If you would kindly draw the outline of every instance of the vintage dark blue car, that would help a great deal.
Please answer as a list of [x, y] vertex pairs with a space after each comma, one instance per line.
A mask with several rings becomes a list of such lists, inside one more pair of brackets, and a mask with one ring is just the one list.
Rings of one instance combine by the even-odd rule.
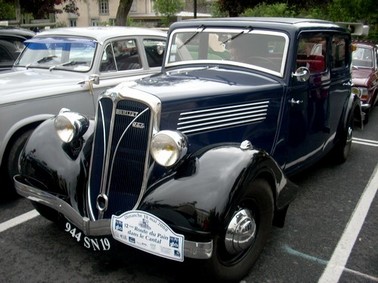
[[360, 100], [351, 91], [351, 35], [347, 30], [331, 22], [305, 19], [263, 18], [226, 18], [177, 22], [170, 27], [168, 44], [161, 73], [135, 81], [123, 83], [106, 91], [99, 99], [95, 119], [64, 109], [54, 118], [46, 121], [35, 130], [26, 144], [20, 160], [20, 174], [15, 177], [15, 185], [19, 194], [31, 200], [40, 214], [53, 221], [65, 224], [64, 229], [85, 247], [94, 250], [107, 250], [118, 241], [146, 252], [172, 260], [182, 261], [186, 258], [198, 259], [198, 265], [211, 280], [234, 281], [242, 279], [249, 271], [261, 252], [273, 225], [282, 227], [289, 204], [295, 196], [296, 187], [287, 179], [330, 153], [337, 162], [345, 161], [350, 150], [355, 116], [360, 114]]

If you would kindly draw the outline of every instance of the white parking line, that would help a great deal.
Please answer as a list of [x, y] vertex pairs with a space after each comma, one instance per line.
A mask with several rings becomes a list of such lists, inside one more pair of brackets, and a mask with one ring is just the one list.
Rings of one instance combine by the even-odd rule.
[[[284, 247], [283, 247], [286, 252], [292, 255], [303, 258], [307, 260], [315, 262], [323, 265], [327, 265], [328, 263], [328, 261], [303, 253], [299, 251], [295, 250], [289, 246], [288, 245], [284, 245]], [[378, 278], [362, 273], [358, 271], [347, 268], [344, 268], [344, 271], [354, 274], [362, 278], [371, 280], [373, 282], [378, 282]]]
[[354, 143], [366, 145], [376, 147], [378, 147], [378, 141], [371, 140], [367, 139], [353, 138], [352, 141]]
[[0, 233], [3, 232], [8, 229], [18, 225], [22, 223], [32, 219], [39, 215], [39, 214], [36, 210], [32, 210], [28, 212], [18, 216], [5, 222], [1, 223], [0, 224]]
[[339, 241], [327, 266], [319, 280], [318, 283], [336, 283], [342, 274], [355, 242], [361, 229], [372, 202], [378, 189], [378, 165], [377, 165], [355, 209]]

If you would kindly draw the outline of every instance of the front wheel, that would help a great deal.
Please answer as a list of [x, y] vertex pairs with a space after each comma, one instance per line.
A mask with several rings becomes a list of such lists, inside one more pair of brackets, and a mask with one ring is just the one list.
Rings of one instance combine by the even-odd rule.
[[13, 196], [17, 195], [14, 187], [13, 178], [15, 175], [19, 173], [18, 168], [18, 163], [20, 155], [25, 144], [28, 138], [31, 134], [33, 130], [28, 130], [19, 135], [15, 141], [14, 139], [14, 141], [8, 152], [7, 158], [6, 161], [6, 167], [4, 171], [6, 178], [6, 186], [5, 191], [6, 195]]
[[32, 204], [39, 214], [48, 220], [57, 224], [60, 225], [63, 223], [63, 217], [58, 212], [51, 208], [42, 204], [38, 203], [34, 201], [31, 201]]
[[239, 281], [246, 276], [262, 251], [264, 246], [271, 231], [274, 207], [271, 188], [265, 180], [257, 179], [250, 185], [233, 210], [233, 214], [230, 221], [225, 224], [226, 229], [223, 234], [218, 236], [214, 243], [214, 248], [212, 257], [206, 263], [206, 268], [210, 275], [212, 280], [229, 282], [234, 281]]

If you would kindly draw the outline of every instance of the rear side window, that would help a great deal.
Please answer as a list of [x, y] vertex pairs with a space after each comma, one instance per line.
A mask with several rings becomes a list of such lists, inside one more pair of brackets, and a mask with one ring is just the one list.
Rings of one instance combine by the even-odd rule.
[[310, 71], [310, 73], [319, 73], [325, 71], [327, 66], [326, 62], [327, 46], [326, 42], [326, 37], [322, 35], [316, 34], [306, 35], [302, 35], [299, 41], [298, 49], [297, 54], [297, 67], [307, 67]]
[[340, 68], [345, 67], [349, 65], [349, 61], [348, 54], [349, 54], [348, 47], [348, 43], [345, 37], [336, 35], [332, 37], [332, 68]]
[[164, 41], [157, 39], [144, 39], [143, 42], [144, 47], [149, 67], [161, 67], [162, 65], [163, 58], [165, 49], [165, 41]]

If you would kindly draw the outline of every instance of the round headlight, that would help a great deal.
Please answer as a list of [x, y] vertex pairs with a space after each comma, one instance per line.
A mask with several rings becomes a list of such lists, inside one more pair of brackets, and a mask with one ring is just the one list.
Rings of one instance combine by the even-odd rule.
[[54, 121], [55, 128], [57, 133], [59, 137], [63, 142], [68, 143], [74, 139], [78, 137], [83, 135], [87, 130], [89, 126], [89, 120], [84, 116], [74, 112], [70, 112], [66, 109], [62, 109], [56, 117]]
[[351, 90], [351, 92], [359, 97], [361, 97], [361, 93], [359, 89], [360, 88], [354, 87], [352, 87]]
[[151, 154], [155, 161], [159, 164], [163, 166], [167, 167], [171, 166], [175, 164], [186, 154], [187, 150], [187, 144], [185, 136], [178, 132], [172, 131], [161, 131], [153, 136], [151, 143]]

